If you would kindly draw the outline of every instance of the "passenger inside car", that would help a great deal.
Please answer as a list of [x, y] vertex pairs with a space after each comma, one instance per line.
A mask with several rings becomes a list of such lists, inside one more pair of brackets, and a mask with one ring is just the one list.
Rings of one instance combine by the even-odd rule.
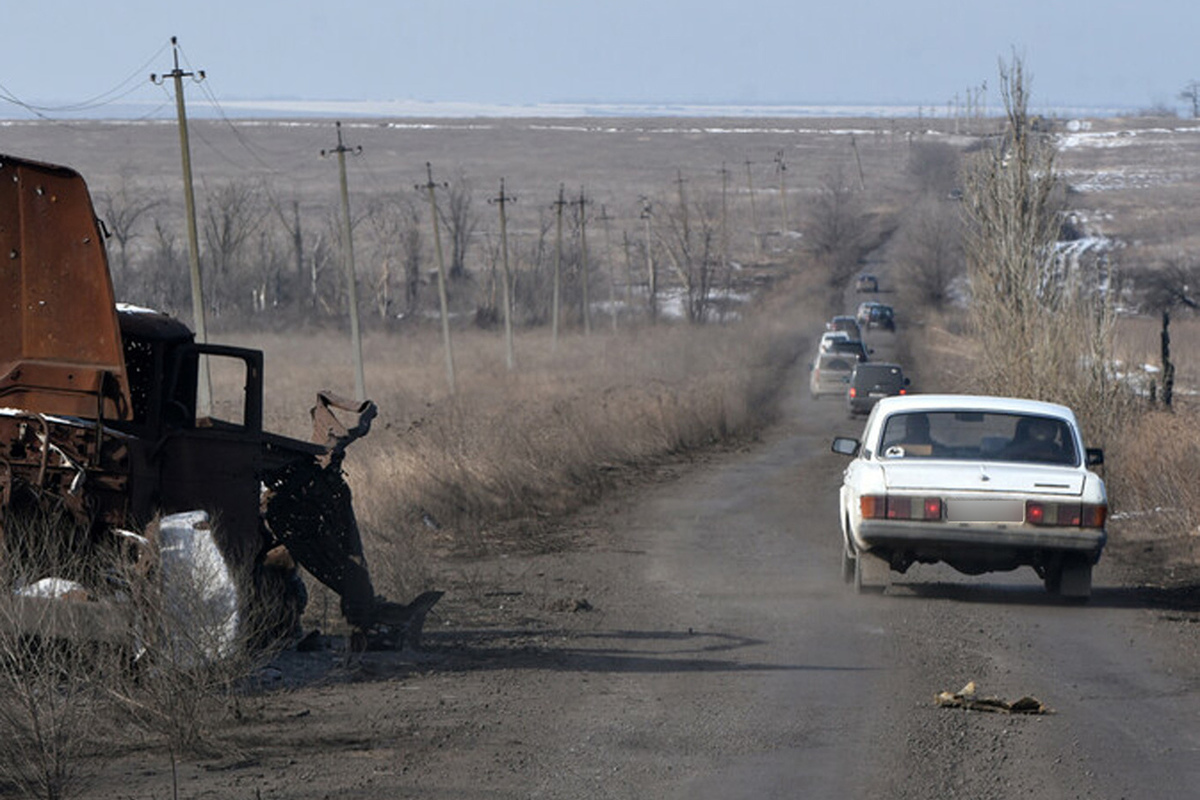
[[1074, 462], [1074, 449], [1070, 441], [1063, 432], [1061, 424], [1052, 419], [1041, 417], [1024, 417], [1017, 421], [1013, 439], [1002, 451], [1001, 456], [1004, 460], [1041, 462], [1059, 464], [1069, 464]]
[[928, 416], [923, 413], [913, 413], [893, 416], [887, 421], [883, 441], [884, 454], [889, 457], [902, 456], [933, 456], [935, 443], [930, 433], [930, 424]]

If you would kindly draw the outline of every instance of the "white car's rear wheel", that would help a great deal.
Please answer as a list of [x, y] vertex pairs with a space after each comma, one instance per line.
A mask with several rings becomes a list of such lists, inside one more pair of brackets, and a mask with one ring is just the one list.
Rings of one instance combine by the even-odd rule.
[[1091, 563], [1081, 558], [1067, 558], [1061, 564], [1047, 569], [1044, 579], [1045, 588], [1049, 593], [1077, 600], [1085, 600], [1090, 597], [1093, 567]]
[[1092, 564], [1081, 559], [1071, 559], [1063, 563], [1058, 593], [1063, 597], [1080, 600], [1084, 600], [1090, 597], [1092, 578]]

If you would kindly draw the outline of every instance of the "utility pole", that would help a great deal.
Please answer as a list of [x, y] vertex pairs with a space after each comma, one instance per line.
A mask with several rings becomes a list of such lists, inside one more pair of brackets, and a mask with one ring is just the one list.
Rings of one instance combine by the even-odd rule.
[[586, 234], [586, 206], [590, 201], [586, 200], [583, 188], [581, 187], [578, 201], [572, 203], [578, 207], [580, 229], [581, 265], [582, 313], [585, 337], [591, 335], [591, 325], [589, 291], [589, 267]]
[[730, 174], [723, 161], [720, 172], [721, 180], [721, 230], [720, 243], [722, 268], [725, 279], [725, 284], [724, 288], [726, 296], [725, 300], [720, 306], [723, 319], [731, 289], [732, 273], [730, 266], [728, 227], [728, 208], [727, 204], [728, 188]]
[[[205, 72], [201, 69], [197, 74], [180, 70], [177, 37], [171, 36], [171, 42], [174, 54], [174, 71], [161, 76], [151, 73], [150, 80], [159, 86], [169, 77], [173, 79], [178, 123], [185, 195], [185, 212], [189, 249], [189, 262], [194, 325], [196, 337], [203, 345], [207, 343], [205, 312], [201, 278], [194, 192], [190, 154], [190, 147], [182, 81], [183, 77], [192, 77], [198, 82], [205, 79]], [[212, 410], [212, 397], [211, 378], [207, 356], [201, 356], [199, 360], [196, 413], [198, 418], [210, 417]]]
[[686, 254], [690, 248], [690, 242], [689, 219], [684, 186], [686, 182], [682, 175], [681, 170], [677, 170], [677, 187], [681, 216], [683, 247]]
[[[430, 204], [434, 240], [438, 266], [438, 282], [442, 329], [448, 383], [451, 395], [456, 394], [456, 384], [454, 363], [450, 332], [446, 274], [442, 244], [440, 238], [435, 190], [439, 185], [433, 181], [431, 164], [427, 161], [427, 184], [418, 184], [414, 188], [427, 190]], [[447, 185], [442, 183], [443, 188]]]
[[652, 256], [651, 243], [651, 228], [652, 206], [648, 198], [642, 197], [643, 204], [640, 216], [644, 223], [646, 263], [648, 280], [648, 304], [652, 323], [656, 323], [658, 314], [657, 291], [657, 275]]
[[625, 260], [625, 296], [626, 308], [631, 311], [633, 306], [632, 290], [634, 269], [633, 267], [632, 244], [627, 230], [622, 230], [622, 238]]
[[860, 190], [865, 191], [865, 179], [855, 135], [851, 135], [850, 141], [855, 157], [859, 179]]
[[500, 218], [503, 273], [503, 285], [502, 300], [504, 304], [504, 314], [506, 353], [506, 365], [508, 370], [514, 370], [515, 362], [512, 315], [511, 287], [512, 283], [509, 261], [507, 238], [506, 206], [507, 202], [516, 202], [517, 197], [505, 195], [504, 179], [501, 178], [499, 196], [489, 200], [489, 203], [498, 205]]
[[559, 334], [560, 301], [561, 291], [561, 270], [563, 241], [562, 230], [562, 224], [563, 210], [566, 204], [564, 196], [565, 189], [561, 183], [557, 201], [553, 204], [556, 209], [556, 251], [553, 276], [552, 318], [552, 351], [557, 351]]
[[784, 159], [784, 152], [781, 150], [777, 152], [775, 159], [776, 168], [779, 176], [779, 188], [782, 214], [781, 231], [781, 235], [786, 235], [788, 228], [788, 208], [785, 179], [786, 175], [787, 165]]
[[[333, 151], [337, 156], [339, 169], [343, 235], [344, 245], [343, 249], [348, 290], [348, 299], [351, 329], [352, 352], [355, 374], [355, 384], [356, 400], [361, 403], [366, 400], [365, 377], [358, 309], [357, 285], [352, 238], [352, 231], [345, 161], [346, 152], [362, 153], [361, 146], [352, 149], [344, 145], [342, 137], [340, 120], [336, 123], [337, 145]], [[321, 150], [322, 157], [327, 156], [330, 151]]]
[[748, 193], [750, 202], [751, 216], [751, 229], [752, 237], [756, 259], [761, 257], [761, 243], [759, 235], [759, 229], [757, 217], [751, 166], [752, 162], [746, 159], [745, 163], [747, 178]]
[[721, 183], [721, 246], [723, 263], [728, 267], [728, 206], [727, 202], [728, 192], [728, 186], [730, 174], [723, 161], [720, 171]]
[[618, 329], [618, 313], [616, 297], [616, 273], [612, 254], [611, 231], [609, 223], [613, 219], [607, 213], [606, 207], [602, 204], [599, 219], [604, 226], [605, 242], [605, 256], [608, 268], [609, 280], [609, 297], [612, 327], [614, 334]]

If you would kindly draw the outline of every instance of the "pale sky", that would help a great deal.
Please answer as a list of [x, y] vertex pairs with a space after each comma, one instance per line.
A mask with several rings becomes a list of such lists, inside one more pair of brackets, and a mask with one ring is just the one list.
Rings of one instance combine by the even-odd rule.
[[173, 69], [169, 38], [178, 35], [185, 69], [207, 71], [205, 87], [188, 87], [189, 109], [201, 114], [203, 104], [272, 99], [380, 101], [405, 100], [475, 104], [600, 103], [649, 104], [884, 105], [917, 106], [945, 113], [947, 105], [972, 93], [997, 106], [998, 62], [1019, 54], [1031, 79], [1034, 108], [1142, 109], [1162, 104], [1186, 111], [1177, 95], [1188, 81], [1200, 78], [1200, 3], [1195, 0], [990, 0], [488, 0], [204, 0], [199, 2], [60, 0], [7, 0], [2, 19], [6, 35], [0, 55], [0, 118], [31, 118], [33, 114], [10, 99], [41, 107], [48, 118], [119, 117], [120, 103], [142, 103], [155, 116], [171, 116], [170, 95], [147, 78]]

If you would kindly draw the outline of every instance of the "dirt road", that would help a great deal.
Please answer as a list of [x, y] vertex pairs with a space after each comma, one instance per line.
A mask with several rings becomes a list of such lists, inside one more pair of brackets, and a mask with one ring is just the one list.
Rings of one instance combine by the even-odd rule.
[[[843, 461], [828, 450], [833, 432], [856, 432], [836, 400], [809, 400], [802, 357], [779, 424], [758, 444], [674, 468], [679, 474], [576, 519], [560, 552], [458, 564], [447, 572], [451, 593], [430, 622], [423, 652], [348, 658], [338, 653], [295, 655], [281, 664], [280, 681], [306, 671], [307, 684], [248, 704], [214, 759], [178, 767], [180, 797], [661, 798], [1192, 798], [1200, 785], [1200, 693], [1196, 591], [1151, 589], [1139, 568], [1143, 546], [1114, 546], [1097, 568], [1094, 597], [1087, 606], [1066, 605], [1047, 596], [1032, 570], [971, 579], [942, 568], [915, 567], [882, 596], [857, 596], [841, 582], [835, 504]], [[171, 773], [166, 758], [148, 764], [143, 754], [115, 761], [95, 796], [170, 797]], [[1053, 710], [1045, 716], [1006, 715], [934, 707], [937, 692], [958, 689], [972, 679], [983, 693], [1012, 699], [1031, 694]]]

